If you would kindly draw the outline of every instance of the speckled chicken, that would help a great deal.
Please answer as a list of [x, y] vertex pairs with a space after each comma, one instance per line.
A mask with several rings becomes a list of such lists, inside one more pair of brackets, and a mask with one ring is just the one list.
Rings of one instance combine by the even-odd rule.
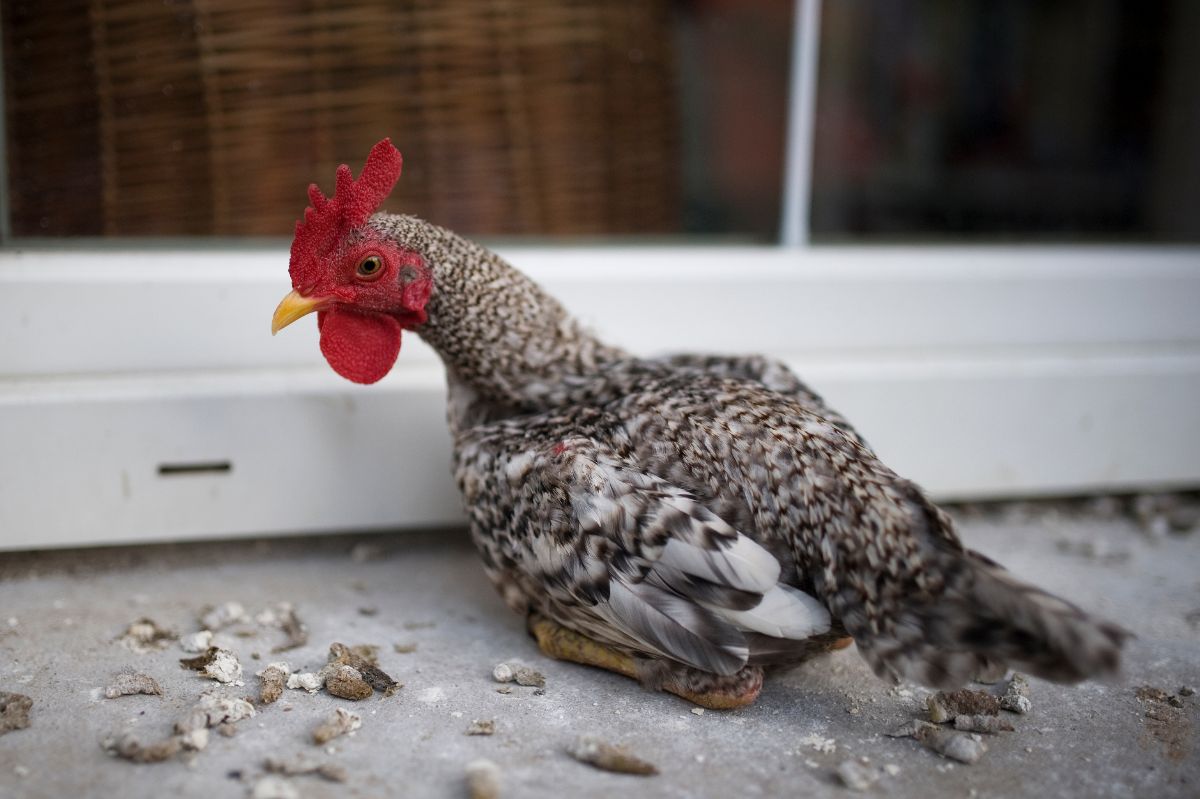
[[646, 360], [602, 343], [527, 277], [484, 248], [418, 218], [376, 212], [400, 175], [400, 154], [386, 140], [375, 146], [358, 181], [342, 166], [331, 199], [310, 186], [311, 205], [296, 230], [289, 267], [294, 289], [275, 311], [274, 332], [313, 310], [318, 313], [322, 351], [336, 372], [356, 382], [375, 382], [395, 364], [403, 330], [413, 330], [435, 349], [446, 365], [456, 476], [486, 572], [510, 607], [524, 617], [547, 654], [618, 671], [712, 708], [744, 705], [759, 695], [765, 666], [791, 665], [852, 640], [878, 675], [941, 687], [960, 685], [980, 673], [1012, 665], [1053, 680], [1074, 681], [1116, 670], [1125, 633], [1058, 598], [1017, 581], [994, 562], [961, 546], [951, 520], [914, 485], [883, 465], [853, 428], [781, 364], [761, 357], [681, 356]]

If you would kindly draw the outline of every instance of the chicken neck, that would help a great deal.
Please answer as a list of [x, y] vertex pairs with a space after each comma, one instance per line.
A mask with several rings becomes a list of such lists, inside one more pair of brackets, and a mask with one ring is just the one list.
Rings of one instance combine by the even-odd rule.
[[488, 249], [444, 229], [410, 216], [379, 214], [370, 223], [399, 244], [422, 254], [433, 274], [433, 292], [426, 309], [428, 320], [415, 330], [439, 355], [446, 366], [450, 391], [450, 420], [453, 427], [544, 409], [554, 404], [553, 391], [566, 378], [593, 373], [600, 364], [629, 356], [621, 350], [604, 344], [572, 317], [561, 304], [527, 277]]

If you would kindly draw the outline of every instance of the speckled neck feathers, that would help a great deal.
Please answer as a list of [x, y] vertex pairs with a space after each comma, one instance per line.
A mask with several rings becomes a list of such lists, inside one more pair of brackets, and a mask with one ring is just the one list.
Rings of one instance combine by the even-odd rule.
[[477, 413], [481, 404], [518, 411], [541, 408], [559, 384], [570, 377], [591, 374], [600, 364], [627, 357], [621, 350], [605, 345], [581, 326], [553, 297], [494, 253], [443, 228], [413, 217], [380, 213], [371, 218], [370, 226], [402, 246], [423, 254], [434, 276], [434, 292], [426, 308], [429, 320], [415, 331], [437, 351], [447, 368], [451, 389], [470, 396]]

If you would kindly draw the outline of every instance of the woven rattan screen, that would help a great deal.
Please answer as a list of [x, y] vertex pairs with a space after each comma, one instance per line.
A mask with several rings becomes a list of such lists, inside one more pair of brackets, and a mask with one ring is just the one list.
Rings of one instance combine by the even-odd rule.
[[390, 135], [406, 155], [404, 177], [389, 205], [474, 234], [587, 234], [668, 232], [680, 229], [680, 137], [676, 61], [670, 4], [664, 0], [393, 2], [389, 0], [344, 3], [327, 0], [60, 0], [51, 14], [43, 3], [6, 1], [4, 19], [11, 214], [15, 235], [288, 235], [304, 200], [304, 189], [313, 178], [329, 183], [339, 161], [358, 165], [373, 142]]

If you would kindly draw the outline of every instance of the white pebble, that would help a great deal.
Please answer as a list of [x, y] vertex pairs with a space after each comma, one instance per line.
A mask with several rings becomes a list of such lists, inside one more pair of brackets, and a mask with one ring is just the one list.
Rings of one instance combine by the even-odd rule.
[[877, 773], [872, 769], [852, 760], [848, 760], [841, 763], [836, 770], [836, 774], [844, 786], [854, 791], [864, 791], [870, 788], [878, 779]]
[[261, 778], [255, 783], [251, 795], [253, 799], [299, 799], [299, 793], [288, 781], [278, 776], [269, 775]]
[[468, 793], [471, 799], [495, 799], [500, 796], [501, 788], [501, 772], [498, 766], [493, 761], [485, 759], [478, 759], [468, 763], [465, 770]]
[[213, 634], [211, 630], [206, 629], [189, 635], [182, 636], [179, 641], [181, 649], [185, 652], [190, 653], [197, 654], [205, 652], [212, 644]]
[[293, 673], [288, 677], [287, 688], [305, 690], [311, 693], [315, 693], [321, 688], [323, 681], [318, 674], [309, 672], [310, 673]]

